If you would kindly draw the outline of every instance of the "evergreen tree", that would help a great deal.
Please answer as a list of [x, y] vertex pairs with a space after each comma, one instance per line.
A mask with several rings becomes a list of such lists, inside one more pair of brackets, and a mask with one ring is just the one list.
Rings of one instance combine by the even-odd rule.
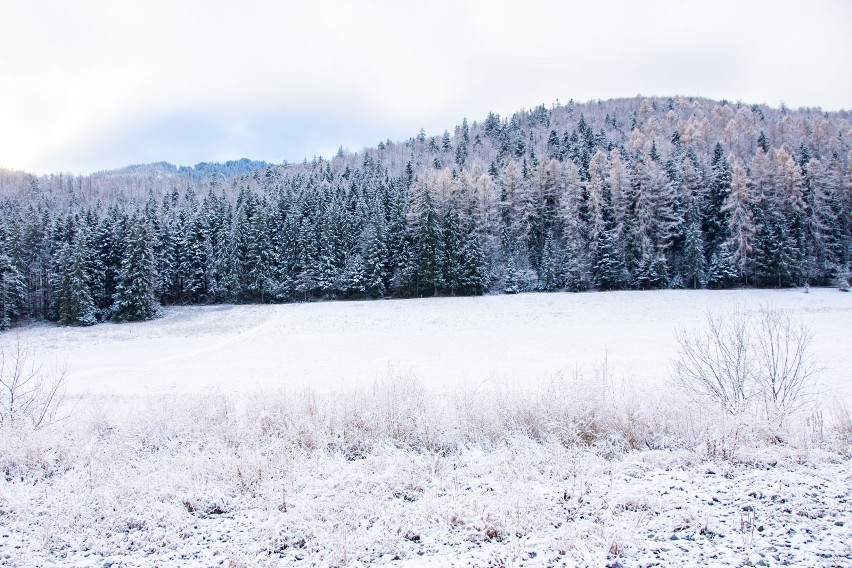
[[442, 272], [444, 260], [443, 255], [443, 238], [439, 216], [430, 188], [424, 181], [418, 180], [415, 189], [415, 197], [412, 213], [412, 232], [417, 254], [417, 273], [418, 283], [417, 287], [419, 292], [437, 295], [438, 289], [443, 285]]
[[442, 136], [442, 142], [441, 149], [444, 151], [448, 151], [452, 149], [451, 143], [451, 139], [449, 133], [445, 130]]
[[377, 298], [384, 296], [387, 290], [388, 280], [388, 251], [385, 241], [384, 231], [378, 222], [374, 222], [371, 231], [370, 239], [365, 252], [365, 289], [370, 296]]
[[5, 244], [0, 240], [0, 330], [8, 329], [23, 314], [26, 298], [26, 288], [23, 276], [11, 257], [5, 250]]
[[134, 216], [130, 223], [130, 235], [122, 265], [112, 311], [112, 320], [119, 322], [141, 321], [153, 318], [158, 310], [155, 294], [156, 268], [153, 252], [153, 245], [149, 227], [144, 217]]
[[181, 301], [188, 300], [195, 303], [201, 303], [207, 300], [209, 285], [208, 275], [210, 248], [207, 238], [205, 221], [201, 215], [197, 213], [193, 216], [188, 211], [186, 215], [185, 232], [181, 236], [179, 256], [180, 260], [178, 284], [178, 293]]
[[515, 294], [520, 291], [516, 266], [513, 256], [510, 256], [506, 262], [504, 278], [504, 293], [509, 294]]
[[686, 285], [694, 289], [700, 288], [703, 284], [705, 268], [704, 247], [704, 242], [700, 224], [700, 216], [697, 205], [694, 201], [687, 215], [687, 225], [684, 244], [683, 275]]
[[450, 295], [455, 295], [457, 291], [463, 284], [464, 275], [463, 261], [463, 243], [461, 232], [461, 221], [458, 213], [451, 202], [443, 216], [441, 231], [443, 238], [442, 265], [442, 283], [449, 291]]
[[838, 273], [847, 262], [842, 223], [843, 213], [842, 202], [839, 195], [841, 190], [841, 168], [838, 160], [833, 160], [826, 168], [819, 159], [812, 159], [807, 165], [811, 204], [810, 210], [811, 214], [810, 230], [812, 237], [812, 256], [816, 274], [814, 274], [818, 283], [829, 284], [835, 281]]
[[[238, 199], [238, 209], [235, 233], [234, 257], [237, 283], [242, 298], [247, 301], [264, 302], [267, 298], [267, 286], [270, 275], [271, 253], [268, 241], [269, 233], [266, 226], [263, 202], [250, 190], [244, 190]], [[211, 238], [204, 239], [209, 242]]]
[[[824, 285], [840, 282], [852, 262], [852, 160], [841, 114], [802, 110], [739, 107], [697, 99], [648, 99], [575, 104], [515, 113], [507, 121], [491, 113], [483, 124], [462, 122], [454, 132], [429, 138], [423, 133], [403, 143], [383, 142], [377, 148], [292, 164], [244, 170], [242, 164], [179, 169], [165, 177], [141, 167], [94, 177], [34, 176], [4, 171], [0, 220], [0, 327], [28, 317], [86, 323], [86, 293], [99, 321], [111, 318], [134, 230], [128, 211], [146, 219], [155, 263], [155, 298], [164, 304], [309, 300], [314, 295], [333, 297], [479, 294], [494, 288], [568, 290], [665, 287], [790, 286], [807, 282]], [[140, 195], [145, 201], [141, 212], [134, 202]], [[81, 254], [82, 274], [73, 274]]]
[[98, 311], [98, 319], [105, 320], [109, 318], [114, 296], [118, 283], [121, 266], [121, 260], [124, 254], [126, 239], [126, 222], [124, 214], [115, 207], [110, 208], [95, 228], [89, 228], [89, 233], [86, 238], [92, 243], [90, 253], [86, 256], [90, 259], [87, 263], [89, 290]]
[[620, 288], [622, 284], [623, 265], [620, 261], [619, 256], [614, 243], [611, 229], [605, 229], [599, 232], [595, 247], [596, 251], [596, 260], [593, 268], [594, 278], [594, 284], [597, 289], [603, 291], [611, 290]]
[[59, 246], [54, 263], [55, 268], [53, 275], [53, 309], [57, 322], [62, 325], [81, 326], [88, 326], [97, 323], [96, 308], [91, 296], [87, 279], [85, 241], [82, 235], [76, 233], [71, 235], [70, 242], [64, 242]]
[[710, 182], [705, 202], [704, 217], [704, 232], [708, 255], [712, 255], [727, 238], [728, 217], [724, 207], [725, 201], [731, 187], [731, 175], [730, 168], [721, 143], [717, 143], [715, 147], [712, 161]]
[[489, 281], [487, 260], [483, 249], [481, 236], [478, 230], [474, 228], [467, 234], [462, 251], [462, 291], [464, 294], [479, 295], [483, 294], [488, 288]]
[[739, 276], [734, 257], [727, 241], [720, 246], [718, 251], [714, 252], [711, 258], [707, 278], [707, 283], [710, 288], [718, 289], [729, 288], [735, 285], [738, 280]]
[[795, 242], [789, 234], [783, 214], [775, 209], [762, 209], [759, 205], [756, 209], [756, 230], [754, 252], [754, 269], [756, 282], [761, 285], [779, 287], [793, 285], [794, 274], [793, 270]]
[[539, 279], [542, 289], [546, 291], [554, 291], [560, 289], [562, 285], [561, 269], [562, 263], [560, 256], [555, 246], [552, 234], [549, 234], [545, 242], [541, 260], [541, 268], [539, 274]]

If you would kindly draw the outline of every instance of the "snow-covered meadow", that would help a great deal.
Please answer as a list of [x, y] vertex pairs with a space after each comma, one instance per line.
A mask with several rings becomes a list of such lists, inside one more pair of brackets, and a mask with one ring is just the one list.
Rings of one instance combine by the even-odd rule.
[[[67, 368], [66, 419], [36, 431], [21, 424], [0, 428], [0, 563], [12, 566], [234, 566], [398, 564], [416, 566], [782, 565], [847, 566], [852, 562], [852, 427], [848, 409], [852, 404], [852, 296], [832, 289], [771, 291], [680, 291], [555, 294], [259, 306], [168, 308], [158, 321], [77, 329], [35, 325], [2, 335], [3, 342], [20, 341], [46, 372], [57, 366]], [[757, 311], [762, 305], [783, 309], [811, 326], [811, 353], [822, 370], [805, 407], [782, 426], [770, 426], [754, 414], [731, 416], [705, 403], [694, 403], [669, 380], [678, 329], [701, 329], [706, 312]]]
[[664, 388], [677, 347], [676, 330], [703, 327], [706, 311], [724, 313], [737, 309], [756, 310], [765, 305], [787, 310], [813, 327], [813, 354], [823, 367], [822, 381], [852, 404], [852, 363], [848, 362], [852, 335], [852, 296], [833, 289], [813, 289], [807, 294], [800, 290], [659, 291], [574, 294], [530, 294], [392, 301], [329, 302], [298, 304], [166, 308], [161, 319], [133, 324], [103, 324], [88, 328], [65, 328], [39, 324], [16, 332], [45, 366], [66, 365], [69, 371], [69, 392], [74, 394], [145, 395], [168, 392], [201, 393], [214, 389], [229, 393], [304, 389], [331, 391], [363, 387], [395, 375], [413, 376], [431, 389], [475, 388], [483, 383], [536, 389], [555, 376], [579, 370], [587, 374], [606, 360], [612, 376], [643, 389]]

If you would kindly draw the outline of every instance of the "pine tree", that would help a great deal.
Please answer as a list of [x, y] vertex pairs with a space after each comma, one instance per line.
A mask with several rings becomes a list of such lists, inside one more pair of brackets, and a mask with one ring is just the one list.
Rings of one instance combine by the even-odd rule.
[[731, 171], [721, 143], [717, 143], [715, 147], [711, 167], [710, 182], [705, 202], [704, 217], [704, 233], [709, 256], [716, 251], [727, 238], [728, 219], [723, 207], [731, 185]]
[[443, 238], [439, 216], [430, 188], [423, 180], [418, 180], [415, 189], [415, 196], [412, 211], [412, 232], [417, 254], [417, 265], [418, 291], [437, 295], [439, 287], [443, 286], [442, 271], [444, 261], [443, 254]]
[[384, 232], [381, 226], [378, 222], [374, 222], [370, 232], [370, 237], [365, 254], [365, 289], [370, 296], [377, 298], [384, 296], [387, 290], [388, 272], [388, 250], [386, 245]]
[[122, 261], [119, 283], [115, 294], [112, 315], [113, 321], [122, 322], [141, 321], [151, 319], [157, 314], [158, 308], [155, 295], [156, 267], [153, 252], [153, 241], [146, 219], [137, 215], [130, 222], [130, 235], [124, 259]]
[[739, 276], [732, 251], [728, 242], [724, 242], [719, 248], [711, 257], [707, 277], [707, 283], [710, 288], [717, 289], [729, 288], [735, 285], [739, 278]]
[[53, 308], [57, 322], [62, 325], [79, 326], [87, 326], [97, 324], [96, 307], [91, 296], [87, 279], [85, 241], [83, 235], [76, 233], [71, 235], [71, 242], [62, 243], [58, 249], [54, 264], [55, 266], [52, 285], [54, 293]]
[[509, 294], [516, 294], [520, 291], [519, 286], [517, 271], [515, 264], [514, 257], [510, 256], [506, 262], [504, 278], [504, 293]]
[[23, 276], [11, 257], [5, 250], [5, 243], [0, 240], [0, 330], [8, 329], [23, 314], [26, 298], [26, 288]]
[[588, 240], [589, 229], [581, 210], [583, 206], [583, 196], [585, 189], [579, 173], [579, 168], [572, 161], [566, 161], [562, 173], [562, 192], [559, 197], [558, 218], [562, 227], [562, 232], [565, 244], [562, 272], [567, 290], [576, 292], [587, 290], [590, 284], [591, 263], [590, 258], [590, 246]]
[[794, 278], [795, 242], [788, 232], [787, 223], [781, 211], [773, 208], [762, 209], [759, 205], [756, 209], [756, 231], [754, 251], [754, 270], [757, 283], [766, 286], [780, 287], [792, 285]]
[[124, 254], [126, 244], [126, 216], [115, 207], [111, 207], [95, 228], [89, 227], [87, 238], [91, 248], [90, 253], [92, 258], [87, 263], [89, 289], [93, 300], [98, 310], [98, 319], [105, 320], [109, 318], [115, 292], [118, 282], [121, 265], [121, 260]]
[[663, 288], [667, 285], [667, 279], [666, 277], [667, 269], [665, 257], [660, 253], [655, 251], [651, 243], [646, 241], [642, 248], [643, 252], [634, 279], [634, 286], [639, 289], [643, 290]]
[[367, 275], [365, 262], [360, 252], [357, 251], [347, 256], [341, 276], [345, 287], [345, 293], [347, 297], [361, 297], [367, 291]]
[[835, 281], [838, 273], [846, 262], [842, 222], [843, 214], [842, 202], [839, 196], [841, 184], [841, 168], [838, 160], [833, 160], [826, 168], [819, 159], [812, 159], [807, 165], [811, 204], [810, 210], [811, 214], [810, 230], [812, 237], [812, 254], [818, 283], [829, 284]]
[[482, 245], [482, 240], [479, 232], [475, 227], [467, 234], [462, 251], [462, 293], [473, 295], [481, 295], [487, 290], [489, 281], [487, 260]]
[[603, 291], [617, 289], [622, 286], [622, 279], [623, 267], [614, 243], [611, 229], [606, 228], [599, 232], [595, 247], [596, 251], [595, 258], [596, 258], [593, 269], [594, 277], [594, 284], [597, 289]]
[[694, 200], [687, 214], [687, 220], [686, 231], [683, 250], [683, 274], [687, 286], [696, 289], [703, 286], [705, 267], [704, 246], [704, 242], [700, 224], [700, 215], [697, 205]]
[[539, 274], [539, 279], [542, 290], [550, 292], [562, 288], [562, 278], [561, 271], [562, 261], [554, 243], [553, 235], [549, 234], [545, 241], [541, 259], [541, 268]]
[[463, 238], [461, 234], [461, 221], [458, 213], [451, 202], [444, 214], [441, 232], [443, 237], [442, 266], [442, 283], [449, 291], [450, 295], [455, 295], [457, 291], [463, 284]]
[[201, 303], [207, 300], [209, 288], [209, 256], [211, 251], [207, 238], [205, 222], [199, 212], [192, 216], [187, 212], [186, 217], [186, 232], [182, 234], [179, 257], [180, 261], [179, 289], [182, 302], [188, 299], [195, 303]]
[[451, 143], [451, 139], [449, 133], [445, 130], [442, 136], [442, 142], [441, 149], [444, 151], [448, 151], [452, 149]]

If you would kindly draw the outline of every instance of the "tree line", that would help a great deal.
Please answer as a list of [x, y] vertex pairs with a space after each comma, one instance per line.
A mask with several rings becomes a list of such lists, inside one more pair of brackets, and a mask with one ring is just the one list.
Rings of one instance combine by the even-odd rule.
[[849, 114], [688, 99], [638, 98], [534, 108], [505, 118], [492, 113], [482, 123], [464, 121], [450, 133], [427, 137], [424, 131], [404, 142], [387, 141], [356, 153], [341, 150], [333, 157], [280, 165], [241, 161], [231, 177], [208, 165], [196, 171], [159, 164], [85, 176], [38, 176], [0, 171], [0, 327], [7, 328], [24, 319], [48, 319], [64, 325], [89, 325], [101, 321], [132, 321], [153, 318], [162, 304], [246, 303], [552, 291], [759, 286], [848, 285], [852, 239], [852, 182]]

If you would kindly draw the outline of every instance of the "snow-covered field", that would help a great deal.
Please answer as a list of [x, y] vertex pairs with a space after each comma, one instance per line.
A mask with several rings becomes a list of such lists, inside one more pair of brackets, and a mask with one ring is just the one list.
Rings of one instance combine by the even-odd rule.
[[[2, 336], [3, 341], [21, 340], [44, 370], [58, 364], [67, 367], [70, 418], [38, 431], [20, 424], [0, 429], [0, 566], [313, 566], [386, 564], [412, 566], [605, 566], [852, 565], [852, 361], [852, 295], [830, 290], [542, 294], [418, 300], [166, 309], [159, 321], [78, 329], [34, 325]], [[782, 426], [771, 426], [754, 413], [735, 417], [690, 401], [667, 380], [677, 348], [676, 330], [702, 327], [705, 312], [755, 311], [763, 304], [785, 309], [812, 327], [812, 354], [823, 369], [813, 402]]]
[[569, 374], [578, 368], [587, 373], [606, 359], [611, 373], [632, 383], [660, 388], [668, 377], [670, 360], [676, 355], [676, 330], [703, 326], [705, 313], [772, 306], [788, 310], [811, 325], [814, 336], [813, 353], [824, 368], [823, 381], [852, 403], [852, 363], [848, 360], [852, 341], [852, 296], [833, 289], [813, 289], [807, 295], [801, 290], [666, 291], [571, 294], [531, 294], [390, 301], [334, 302], [264, 306], [227, 306], [167, 308], [162, 319], [138, 324], [109, 324], [80, 329], [40, 325], [21, 330], [20, 335], [45, 365], [67, 364], [71, 393], [147, 394], [169, 391], [202, 392], [214, 387], [228, 393], [275, 389], [296, 390], [306, 387], [321, 391], [368, 385], [394, 374], [413, 375], [431, 388], [475, 387], [483, 382], [506, 383], [531, 388], [559, 373]]

